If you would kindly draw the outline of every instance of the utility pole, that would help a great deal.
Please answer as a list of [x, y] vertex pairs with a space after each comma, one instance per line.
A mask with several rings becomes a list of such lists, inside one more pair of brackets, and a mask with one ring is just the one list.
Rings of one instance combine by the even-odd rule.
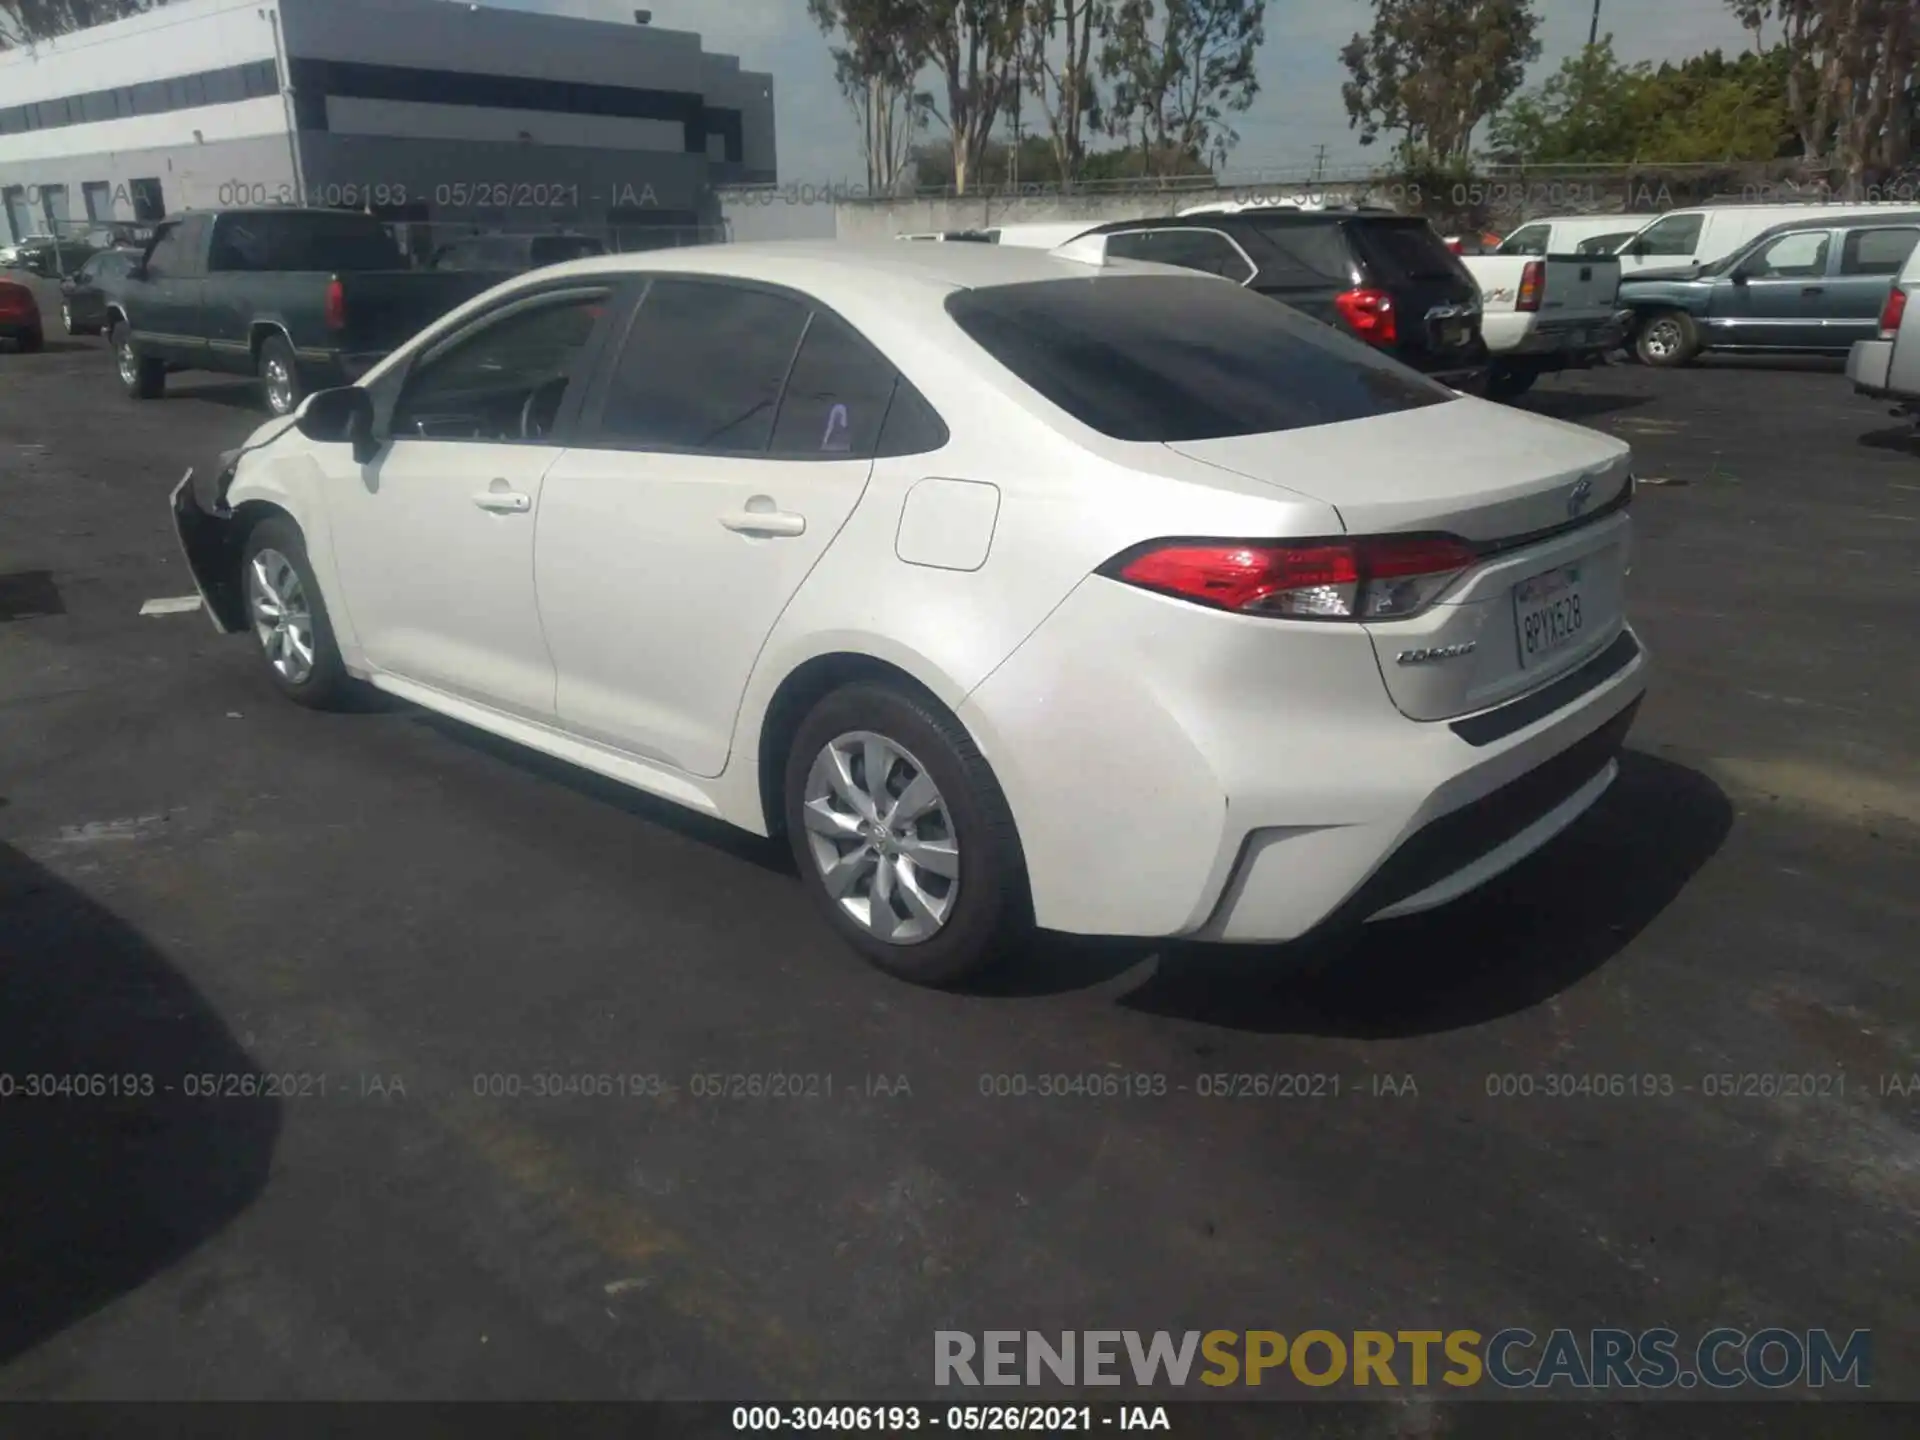
[[1591, 47], [1597, 43], [1599, 21], [1601, 5], [1601, 0], [1594, 0], [1593, 10], [1588, 45]]
[[1326, 152], [1328, 147], [1323, 143], [1316, 146], [1316, 158], [1313, 179], [1316, 184], [1324, 178]]

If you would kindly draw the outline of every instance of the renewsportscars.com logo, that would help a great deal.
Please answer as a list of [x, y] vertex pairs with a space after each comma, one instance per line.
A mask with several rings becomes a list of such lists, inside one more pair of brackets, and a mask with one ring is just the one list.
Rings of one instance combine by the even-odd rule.
[[1689, 1345], [1671, 1328], [1554, 1330], [1541, 1337], [1525, 1328], [1506, 1328], [1486, 1336], [1475, 1330], [1305, 1331], [1291, 1336], [1277, 1331], [1137, 1332], [938, 1331], [934, 1337], [936, 1386], [1167, 1386], [1286, 1386], [1325, 1387], [1557, 1389], [1588, 1391], [1757, 1387], [1763, 1389], [1871, 1385], [1871, 1332], [1771, 1327], [1750, 1331], [1721, 1326], [1707, 1331]]

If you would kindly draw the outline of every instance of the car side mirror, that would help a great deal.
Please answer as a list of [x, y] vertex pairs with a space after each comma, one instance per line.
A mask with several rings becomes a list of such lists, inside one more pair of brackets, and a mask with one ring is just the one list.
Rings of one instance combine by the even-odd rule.
[[305, 437], [320, 443], [351, 443], [356, 460], [363, 464], [372, 459], [378, 448], [373, 437], [374, 413], [371, 398], [367, 391], [356, 385], [317, 392], [307, 398], [296, 413], [296, 426]]
[[1626, 253], [1638, 258], [1645, 258], [1650, 252], [1650, 247], [1646, 239], [1637, 239], [1629, 243]]
[[1747, 285], [1752, 277], [1750, 272], [1744, 268], [1736, 268], [1728, 275], [1731, 282], [1736, 285]]

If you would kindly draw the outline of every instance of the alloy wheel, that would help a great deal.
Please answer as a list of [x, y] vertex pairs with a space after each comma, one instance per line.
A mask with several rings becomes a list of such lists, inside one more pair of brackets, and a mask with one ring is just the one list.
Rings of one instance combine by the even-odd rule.
[[293, 391], [293, 379], [288, 366], [280, 357], [269, 357], [264, 369], [265, 388], [269, 406], [275, 415], [285, 415], [294, 408]]
[[857, 730], [838, 736], [818, 752], [807, 777], [801, 806], [808, 847], [826, 890], [845, 914], [876, 938], [898, 946], [919, 943], [938, 933], [951, 915], [959, 890], [959, 852], [948, 806], [927, 769], [903, 746], [879, 734]]
[[1682, 343], [1678, 323], [1670, 319], [1663, 319], [1653, 323], [1648, 329], [1646, 335], [1646, 346], [1650, 355], [1662, 360], [1672, 358], [1679, 350]]
[[127, 386], [131, 387], [137, 383], [139, 371], [139, 362], [130, 341], [123, 341], [118, 351], [118, 368], [120, 377]]
[[246, 584], [249, 611], [254, 629], [269, 663], [288, 684], [301, 684], [312, 674], [316, 660], [312, 613], [298, 572], [286, 555], [269, 547], [258, 552], [249, 567]]

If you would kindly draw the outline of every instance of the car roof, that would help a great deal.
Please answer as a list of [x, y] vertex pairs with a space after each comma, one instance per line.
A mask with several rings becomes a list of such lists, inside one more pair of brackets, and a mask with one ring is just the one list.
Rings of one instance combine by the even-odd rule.
[[669, 272], [760, 280], [816, 293], [820, 299], [881, 284], [891, 288], [964, 289], [1062, 279], [1084, 279], [1107, 273], [1161, 273], [1170, 267], [1127, 261], [1108, 261], [1101, 265], [1065, 259], [1043, 249], [979, 244], [904, 244], [886, 241], [769, 241], [704, 245], [587, 257], [539, 271], [544, 279]]
[[1089, 228], [1083, 235], [1098, 235], [1148, 227], [1207, 228], [1221, 229], [1324, 225], [1356, 220], [1425, 223], [1421, 218], [1378, 209], [1327, 208], [1304, 210], [1274, 206], [1242, 211], [1193, 211], [1182, 214], [1106, 222]]
[[1826, 218], [1808, 217], [1777, 223], [1756, 234], [1755, 239], [1807, 230], [1825, 230], [1843, 226], [1849, 229], [1896, 228], [1910, 228], [1920, 221], [1920, 209], [1885, 213], [1869, 213], [1856, 212], [1830, 216]]

